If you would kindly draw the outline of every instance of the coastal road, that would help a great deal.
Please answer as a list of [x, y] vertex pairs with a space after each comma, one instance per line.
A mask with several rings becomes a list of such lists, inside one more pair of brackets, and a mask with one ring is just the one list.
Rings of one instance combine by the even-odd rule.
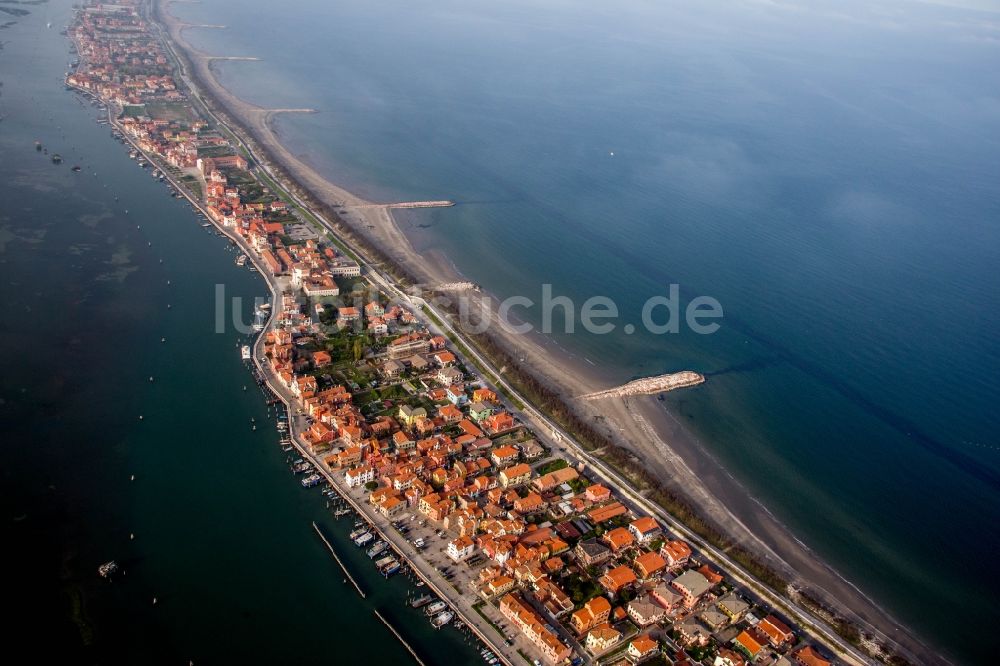
[[[539, 435], [552, 450], [584, 462], [590, 469], [590, 475], [616, 489], [626, 504], [636, 512], [655, 516], [669, 533], [688, 542], [702, 558], [710, 560], [726, 576], [766, 605], [788, 616], [802, 629], [814, 636], [836, 652], [838, 657], [851, 664], [875, 663], [837, 634], [822, 620], [809, 610], [762, 585], [726, 554], [704, 541], [660, 507], [635, 492], [627, 480], [583, 449], [575, 439], [547, 416], [532, 406], [472, 344], [463, 334], [452, 326], [447, 317], [430, 303], [418, 298], [412, 298], [379, 272], [371, 260], [356, 248], [351, 248], [365, 274], [371, 281], [398, 300], [423, 306], [443, 324], [440, 328], [432, 321], [427, 323], [430, 328], [461, 342], [468, 350], [474, 365], [487, 374], [497, 378], [496, 386], [524, 405], [523, 410], [508, 404], [509, 409], [527, 424], [533, 424]], [[229, 133], [252, 160], [255, 168], [264, 172], [281, 190], [277, 194], [293, 202], [314, 217], [334, 239], [346, 247], [352, 246], [340, 236], [333, 224], [292, 192], [272, 170], [269, 161], [258, 156], [238, 130], [224, 122], [199, 103], [206, 115]], [[150, 21], [155, 25], [168, 52], [174, 61], [188, 90], [197, 91], [198, 87], [191, 79], [158, 22]], [[865, 627], [891, 645], [896, 642], [865, 622]], [[259, 266], [260, 273], [267, 276], [266, 270]], [[456, 355], [465, 356], [455, 349]]]

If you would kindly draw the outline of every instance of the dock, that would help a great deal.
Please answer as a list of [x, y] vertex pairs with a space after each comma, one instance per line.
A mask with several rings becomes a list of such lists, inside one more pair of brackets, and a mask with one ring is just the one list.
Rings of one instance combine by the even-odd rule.
[[332, 546], [315, 521], [313, 521], [312, 526], [327, 547], [333, 557], [340, 566], [349, 580], [362, 598], [366, 597], [365, 593], [341, 560]]

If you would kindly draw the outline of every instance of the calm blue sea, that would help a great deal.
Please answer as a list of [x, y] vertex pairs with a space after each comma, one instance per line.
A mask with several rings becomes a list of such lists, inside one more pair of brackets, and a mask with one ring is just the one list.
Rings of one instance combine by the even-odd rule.
[[715, 335], [562, 335], [558, 343], [600, 364], [610, 381], [689, 367], [711, 375], [704, 388], [671, 396], [666, 404], [760, 501], [843, 574], [934, 643], [969, 658], [972, 642], [997, 619], [998, 570], [986, 557], [1000, 546], [995, 526], [1000, 515], [1000, 343], [1000, 14], [993, 3], [853, 1], [705, 2], [355, 2], [214, 0], [173, 9], [189, 21], [228, 25], [228, 30], [190, 30], [192, 42], [213, 54], [260, 56], [261, 63], [219, 62], [221, 80], [246, 99], [267, 106], [317, 108], [318, 115], [282, 117], [277, 126], [290, 147], [335, 180], [375, 199], [452, 198], [461, 206], [404, 218], [417, 248], [443, 250], [465, 275], [499, 295], [540, 296], [542, 282], [580, 301], [597, 294], [614, 298], [625, 322], [637, 323], [643, 301], [677, 282], [685, 299], [704, 294], [720, 300], [727, 316]]

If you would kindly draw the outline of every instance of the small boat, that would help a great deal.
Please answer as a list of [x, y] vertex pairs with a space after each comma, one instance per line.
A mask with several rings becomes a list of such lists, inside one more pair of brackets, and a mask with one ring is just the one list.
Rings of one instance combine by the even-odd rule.
[[37, 151], [41, 152], [43, 147], [42, 146], [41, 142], [37, 141], [34, 142], [34, 143], [36, 151]]
[[380, 570], [391, 565], [392, 563], [396, 561], [394, 557], [390, 555], [383, 558], [375, 562], [377, 568]]
[[247, 260], [247, 255], [243, 254], [240, 254], [235, 261], [236, 265], [241, 266], [245, 265], [245, 264]]
[[60, 164], [62, 161], [62, 157], [58, 154], [56, 153], [51, 156], [51, 161], [56, 164]]
[[75, 172], [79, 172], [81, 171], [81, 167], [78, 165], [73, 165], [75, 166], [71, 167], [71, 171]]
[[313, 474], [306, 477], [301, 480], [301, 485], [306, 488], [310, 488], [315, 486], [322, 482], [323, 478], [320, 474]]
[[431, 602], [434, 598], [430, 595], [425, 594], [416, 598], [409, 603], [412, 608], [420, 608], [425, 605]]
[[241, 356], [242, 360], [251, 360], [251, 355], [250, 348], [247, 344], [241, 347]]
[[447, 609], [447, 605], [444, 601], [439, 601], [432, 604], [427, 608], [425, 612], [428, 616], [432, 616], [437, 614]]
[[97, 571], [100, 576], [104, 578], [108, 578], [118, 571], [119, 567], [117, 563], [113, 560], [104, 563], [99, 566]]
[[[334, 516], [339, 518], [348, 515], [353, 512], [349, 509], [339, 509], [334, 512]], [[335, 493], [331, 493], [331, 496], [334, 496]]]
[[454, 618], [454, 614], [450, 611], [446, 611], [442, 613], [433, 617], [431, 623], [436, 629], [446, 625]]

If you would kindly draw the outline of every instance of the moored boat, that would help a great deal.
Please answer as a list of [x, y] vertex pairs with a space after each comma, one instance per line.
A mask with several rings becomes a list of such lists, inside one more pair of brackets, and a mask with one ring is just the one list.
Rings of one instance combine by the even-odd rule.
[[99, 575], [104, 578], [108, 578], [118, 571], [119, 567], [117, 563], [113, 560], [104, 563], [99, 566], [97, 570]]
[[453, 613], [448, 610], [433, 617], [431, 621], [432, 626], [436, 628], [440, 628], [444, 626], [450, 622], [454, 617]]
[[410, 603], [411, 608], [420, 608], [429, 603], [433, 600], [433, 596], [425, 594], [413, 599]]
[[315, 486], [322, 482], [323, 477], [318, 474], [313, 474], [306, 477], [301, 480], [301, 484], [303, 487], [310, 488]]
[[437, 614], [447, 609], [447, 605], [444, 601], [439, 601], [432, 604], [427, 608], [425, 612], [428, 616], [432, 616]]

